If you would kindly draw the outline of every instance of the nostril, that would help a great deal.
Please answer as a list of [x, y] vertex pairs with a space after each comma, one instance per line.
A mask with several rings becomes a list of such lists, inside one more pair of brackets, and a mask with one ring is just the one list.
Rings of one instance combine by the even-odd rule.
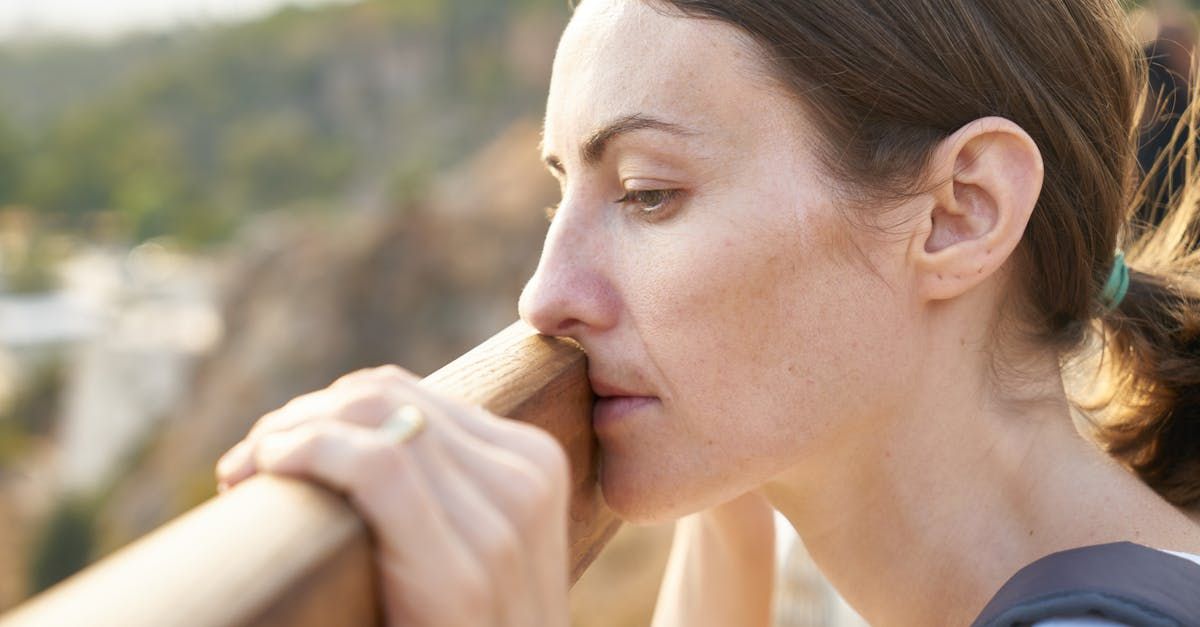
[[542, 334], [554, 336], [564, 335], [581, 322], [578, 318], [564, 316], [556, 312], [552, 307], [527, 309], [521, 317], [525, 322]]
[[554, 325], [548, 325], [551, 329], [542, 333], [549, 335], [560, 336], [571, 335], [573, 331], [577, 330], [582, 321], [576, 318], [567, 318]]

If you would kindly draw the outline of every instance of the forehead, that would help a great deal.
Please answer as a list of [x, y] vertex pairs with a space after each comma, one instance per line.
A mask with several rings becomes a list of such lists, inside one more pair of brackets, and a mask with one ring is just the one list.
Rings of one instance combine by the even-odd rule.
[[563, 34], [554, 62], [546, 113], [544, 140], [547, 152], [566, 156], [580, 138], [615, 118], [638, 113], [719, 135], [744, 131], [747, 114], [760, 115], [764, 99], [781, 99], [783, 95], [774, 90], [749, 38], [732, 26], [714, 20], [685, 17], [664, 3], [647, 0], [587, 0], [580, 5]]

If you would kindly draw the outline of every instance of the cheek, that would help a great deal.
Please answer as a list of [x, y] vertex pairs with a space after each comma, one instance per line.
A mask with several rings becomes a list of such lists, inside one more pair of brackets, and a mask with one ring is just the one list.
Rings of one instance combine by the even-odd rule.
[[867, 414], [862, 391], [873, 374], [864, 369], [881, 355], [874, 351], [885, 335], [876, 306], [884, 296], [879, 284], [866, 276], [867, 271], [845, 263], [818, 231], [833, 226], [815, 221], [781, 224], [751, 232], [723, 229], [711, 237], [680, 237], [671, 241], [687, 244], [656, 247], [656, 259], [647, 262], [627, 300], [631, 320], [665, 396], [663, 421], [647, 426], [636, 445], [613, 447], [604, 477], [606, 498], [618, 513], [630, 520], [651, 522], [689, 513], [722, 502], [758, 485], [794, 464], [807, 448], [825, 439], [849, 413]]
[[655, 361], [680, 408], [691, 411], [764, 397], [764, 386], [784, 376], [801, 385], [814, 363], [821, 362], [828, 368], [836, 358], [839, 330], [845, 330], [847, 307], [853, 304], [844, 294], [853, 276], [844, 276], [846, 269], [834, 261], [818, 231], [827, 226], [815, 220], [797, 225], [783, 220], [740, 231], [725, 228], [712, 237], [683, 239], [688, 245], [663, 254], [673, 255], [642, 275], [653, 282], [628, 304], [635, 317], [636, 332]]
[[782, 227], [739, 232], [725, 226], [708, 238], [693, 232], [654, 247], [654, 258], [643, 258], [643, 269], [630, 274], [625, 301], [632, 328], [646, 352], [647, 366], [664, 399], [661, 419], [642, 425], [637, 437], [605, 446], [604, 488], [607, 501], [626, 519], [645, 522], [669, 519], [729, 499], [763, 482], [789, 464], [800, 442], [811, 440], [815, 425], [803, 416], [828, 416], [815, 410], [833, 390], [827, 388], [830, 368], [843, 369], [836, 363], [836, 316], [826, 288], [838, 285], [838, 276], [830, 281], [827, 257], [815, 240]]

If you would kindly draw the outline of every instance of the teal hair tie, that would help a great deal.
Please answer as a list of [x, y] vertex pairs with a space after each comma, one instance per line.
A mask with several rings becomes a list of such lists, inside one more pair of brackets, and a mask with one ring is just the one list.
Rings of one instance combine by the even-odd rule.
[[1104, 304], [1106, 314], [1114, 310], [1124, 298], [1129, 286], [1129, 269], [1125, 263], [1123, 251], [1117, 250], [1115, 256], [1114, 265], [1102, 292], [1101, 299]]

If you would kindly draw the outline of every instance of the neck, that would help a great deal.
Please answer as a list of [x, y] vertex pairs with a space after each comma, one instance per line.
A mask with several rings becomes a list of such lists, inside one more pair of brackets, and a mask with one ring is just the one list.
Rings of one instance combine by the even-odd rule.
[[819, 568], [852, 606], [873, 625], [969, 624], [1006, 580], [1023, 566], [1050, 552], [1125, 539], [1159, 548], [1194, 551], [1200, 548], [1195, 525], [1075, 430], [1056, 357], [1048, 354], [1035, 367], [1046, 371], [1026, 402], [1001, 401], [986, 383], [988, 351], [968, 350], [955, 338], [952, 347], [935, 347], [911, 370], [916, 380], [906, 386], [905, 399], [882, 414], [858, 422], [871, 428], [845, 432], [820, 446], [820, 451], [764, 484], [760, 491], [793, 524]]

